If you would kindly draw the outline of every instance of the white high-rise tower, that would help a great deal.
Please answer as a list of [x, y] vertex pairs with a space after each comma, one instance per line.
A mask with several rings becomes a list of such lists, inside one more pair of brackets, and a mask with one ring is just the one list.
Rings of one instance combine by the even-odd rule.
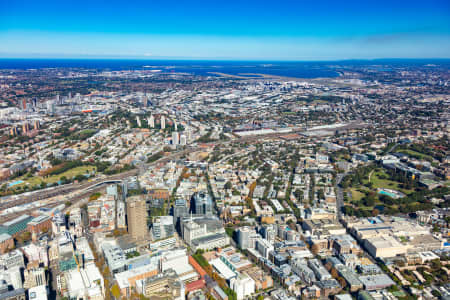
[[165, 118], [162, 114], [161, 119], [161, 129], [165, 129], [166, 124], [165, 123]]
[[155, 120], [153, 116], [154, 115], [151, 115], [148, 120], [148, 124], [150, 128], [154, 128], [155, 126]]
[[139, 116], [137, 116], [136, 119], [138, 127], [142, 127], [141, 121]]
[[172, 144], [174, 145], [178, 145], [179, 143], [179, 136], [177, 131], [173, 131], [175, 132], [172, 132]]

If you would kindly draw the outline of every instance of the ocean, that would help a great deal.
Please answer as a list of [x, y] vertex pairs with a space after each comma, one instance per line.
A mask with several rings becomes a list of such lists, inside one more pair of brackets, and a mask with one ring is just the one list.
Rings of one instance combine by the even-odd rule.
[[104, 59], [0, 59], [0, 69], [29, 69], [52, 68], [65, 68], [109, 70], [129, 70], [158, 69], [167, 72], [176, 72], [187, 73], [206, 76], [213, 76], [212, 72], [243, 76], [247, 73], [264, 74], [288, 77], [303, 78], [336, 77], [340, 75], [325, 63], [319, 62], [270, 62], [218, 61], [156, 60]]
[[446, 59], [386, 59], [364, 60], [288, 62], [248, 61], [219, 61], [197, 60], [148, 60], [126, 59], [36, 59], [0, 58], [0, 69], [28, 69], [51, 68], [98, 69], [96, 70], [130, 70], [157, 69], [167, 72], [178, 72], [206, 76], [213, 76], [212, 72], [223, 73], [232, 75], [247, 76], [242, 74], [264, 74], [288, 77], [301, 78], [331, 78], [340, 76], [337, 70], [355, 67], [359, 68], [365, 66], [380, 71], [391, 71], [396, 68], [415, 67], [427, 67], [430, 63], [430, 68], [438, 67], [448, 69], [450, 65], [450, 60]]

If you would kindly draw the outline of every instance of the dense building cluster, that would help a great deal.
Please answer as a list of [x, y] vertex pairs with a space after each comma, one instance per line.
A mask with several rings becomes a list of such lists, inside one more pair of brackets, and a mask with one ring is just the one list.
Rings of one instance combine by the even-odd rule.
[[448, 69], [440, 66], [412, 65], [394, 65], [387, 68], [359, 64], [335, 66], [340, 78], [302, 79], [268, 76], [198, 75], [160, 70], [109, 70], [71, 69], [0, 70], [0, 299], [217, 299], [221, 300], [266, 299], [447, 299], [450, 295], [449, 261], [450, 185]]

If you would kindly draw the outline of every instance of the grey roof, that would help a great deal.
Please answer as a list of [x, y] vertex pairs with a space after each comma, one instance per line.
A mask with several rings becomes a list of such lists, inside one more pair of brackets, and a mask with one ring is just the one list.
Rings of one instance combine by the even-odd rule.
[[40, 223], [48, 219], [50, 219], [50, 217], [45, 215], [41, 215], [39, 216], [34, 218], [29, 222], [32, 223]]
[[227, 296], [223, 290], [217, 285], [214, 288], [214, 289], [217, 293], [222, 299], [226, 299], [227, 297]]
[[202, 237], [192, 240], [192, 244], [196, 246], [200, 245], [201, 244], [207, 243], [208, 241], [212, 241], [217, 240], [222, 238], [226, 238], [226, 234], [222, 233], [219, 233], [215, 234]]
[[10, 299], [17, 296], [21, 295], [25, 295], [25, 290], [22, 288], [18, 288], [20, 289], [16, 289], [2, 293], [0, 295], [0, 300], [5, 299]]
[[18, 223], [22, 221], [24, 221], [29, 218], [32, 218], [28, 215], [24, 214], [24, 215], [18, 217], [14, 219], [4, 223], [2, 225], [6, 227]]
[[0, 243], [1, 243], [11, 238], [12, 238], [12, 236], [6, 233], [2, 233], [1, 235], [0, 233]]
[[361, 281], [360, 281], [355, 273], [345, 267], [342, 267], [338, 269], [338, 271], [341, 275], [349, 284], [353, 286], [357, 286], [362, 285]]
[[359, 279], [363, 284], [366, 289], [369, 288], [380, 288], [390, 286], [395, 284], [389, 276], [385, 274], [376, 274], [378, 275], [374, 275], [360, 276]]

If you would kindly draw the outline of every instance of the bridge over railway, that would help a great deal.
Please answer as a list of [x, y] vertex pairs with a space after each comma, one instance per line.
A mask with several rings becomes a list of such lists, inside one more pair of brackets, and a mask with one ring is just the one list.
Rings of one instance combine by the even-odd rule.
[[114, 179], [112, 180], [105, 180], [100, 182], [94, 183], [94, 184], [80, 190], [81, 191], [86, 191], [90, 190], [95, 189], [102, 186], [102, 185], [109, 184], [113, 184], [122, 183], [123, 181], [122, 179], [118, 179], [114, 180]]

